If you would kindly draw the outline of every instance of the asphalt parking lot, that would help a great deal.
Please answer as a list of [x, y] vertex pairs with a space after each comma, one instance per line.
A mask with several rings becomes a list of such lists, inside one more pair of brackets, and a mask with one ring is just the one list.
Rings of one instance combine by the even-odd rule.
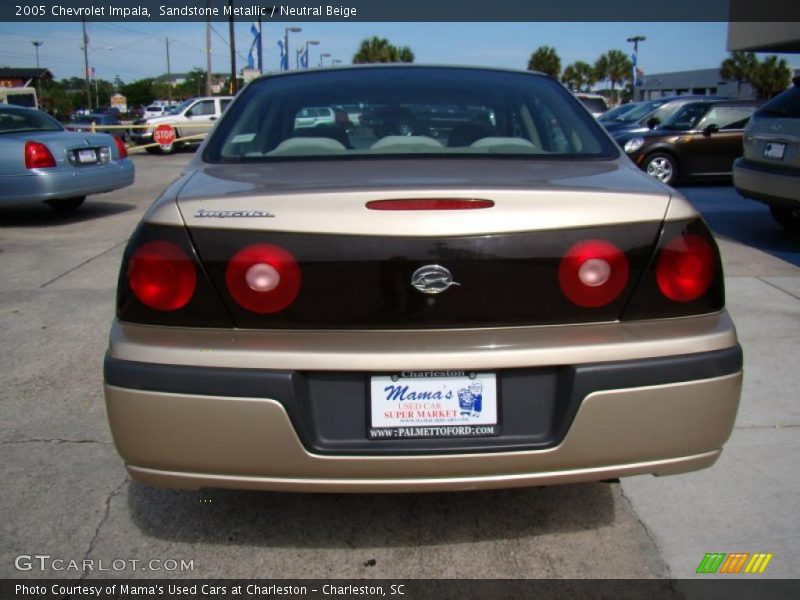
[[[774, 556], [764, 576], [792, 578], [800, 575], [800, 524], [795, 507], [800, 487], [800, 420], [798, 352], [800, 337], [800, 243], [771, 223], [766, 207], [740, 199], [730, 187], [690, 187], [683, 191], [703, 209], [720, 237], [730, 310], [738, 327], [745, 354], [745, 386], [736, 429], [719, 462], [709, 470], [666, 478], [640, 477], [614, 482], [474, 493], [346, 496], [215, 491], [179, 492], [145, 487], [130, 481], [114, 449], [107, 426], [102, 390], [102, 361], [114, 305], [117, 271], [125, 242], [148, 205], [190, 158], [189, 153], [169, 156], [136, 156], [137, 179], [134, 187], [89, 199], [78, 212], [66, 216], [45, 208], [0, 211], [0, 479], [0, 512], [0, 577], [270, 577], [489, 578], [571, 577], [626, 578], [691, 577], [706, 552], [772, 552]], [[66, 560], [128, 561], [124, 569], [101, 572], [16, 570], [15, 557], [39, 553]], [[141, 565], [152, 560], [192, 561], [192, 570], [147, 571]]]

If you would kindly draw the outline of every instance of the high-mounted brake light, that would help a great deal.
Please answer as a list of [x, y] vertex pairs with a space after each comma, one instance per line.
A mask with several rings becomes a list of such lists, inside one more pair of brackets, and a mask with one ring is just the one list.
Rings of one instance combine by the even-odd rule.
[[265, 314], [278, 312], [289, 306], [299, 294], [302, 278], [300, 268], [291, 253], [280, 247], [269, 244], [254, 244], [239, 251], [230, 260], [227, 267], [225, 277], [227, 289], [235, 301], [244, 308], [254, 313]]
[[628, 262], [624, 253], [611, 243], [601, 240], [587, 240], [573, 245], [562, 258], [558, 274], [561, 290], [570, 301], [579, 306], [590, 308], [596, 308], [610, 303], [618, 297], [627, 284], [629, 272]]
[[120, 159], [128, 157], [127, 148], [123, 140], [117, 136], [112, 136], [114, 140], [118, 153]]
[[657, 263], [656, 276], [659, 288], [666, 297], [677, 302], [687, 302], [697, 299], [706, 292], [714, 279], [716, 268], [715, 252], [708, 241], [700, 236], [692, 234], [685, 234], [677, 237], [668, 242], [662, 250]]
[[135, 251], [129, 263], [128, 272], [128, 282], [136, 297], [145, 305], [156, 310], [169, 311], [180, 309], [188, 303], [195, 291], [197, 280], [194, 264], [184, 250], [174, 243], [163, 241], [151, 241], [143, 245]]
[[42, 168], [50, 168], [56, 166], [55, 158], [46, 145], [35, 141], [27, 141], [24, 148], [25, 166], [27, 169]]
[[366, 207], [371, 210], [413, 211], [430, 210], [466, 210], [490, 208], [494, 206], [494, 202], [490, 200], [472, 199], [453, 199], [441, 198], [439, 199], [411, 199], [379, 200], [367, 202]]

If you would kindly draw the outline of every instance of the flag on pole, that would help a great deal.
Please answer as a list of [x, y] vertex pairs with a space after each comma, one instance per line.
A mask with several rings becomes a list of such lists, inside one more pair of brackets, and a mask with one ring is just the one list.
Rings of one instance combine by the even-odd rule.
[[247, 60], [249, 69], [255, 69], [255, 63], [254, 52], [257, 48], [258, 44], [260, 40], [260, 34], [257, 27], [254, 22], [251, 26], [250, 31], [254, 38], [249, 50], [248, 56]]
[[279, 48], [280, 54], [280, 66], [281, 70], [288, 70], [289, 66], [288, 57], [287, 53], [285, 51], [284, 45], [282, 40], [278, 40], [277, 44]]

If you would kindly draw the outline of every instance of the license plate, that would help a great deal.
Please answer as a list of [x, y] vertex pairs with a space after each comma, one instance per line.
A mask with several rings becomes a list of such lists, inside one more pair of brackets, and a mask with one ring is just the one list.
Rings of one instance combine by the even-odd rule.
[[767, 142], [764, 149], [764, 157], [772, 159], [781, 160], [784, 158], [785, 150], [786, 146], [782, 143], [771, 142]]
[[77, 153], [78, 162], [82, 164], [93, 163], [97, 162], [97, 155], [95, 149], [80, 149]]
[[368, 439], [438, 438], [495, 436], [499, 434], [497, 404], [497, 374], [462, 371], [428, 371], [406, 372], [389, 375], [373, 376], [370, 382], [370, 427], [368, 431]]

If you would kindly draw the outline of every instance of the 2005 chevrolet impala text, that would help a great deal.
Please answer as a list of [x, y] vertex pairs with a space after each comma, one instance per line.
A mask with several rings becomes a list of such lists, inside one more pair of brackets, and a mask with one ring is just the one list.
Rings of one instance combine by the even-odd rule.
[[[732, 429], [741, 391], [742, 353], [724, 303], [723, 274], [715, 240], [695, 210], [677, 192], [637, 170], [579, 102], [557, 82], [537, 74], [479, 68], [403, 66], [373, 66], [298, 72], [260, 78], [242, 90], [183, 174], [154, 203], [129, 241], [119, 277], [117, 308], [105, 364], [106, 401], [114, 440], [133, 478], [150, 484], [180, 488], [221, 487], [306, 491], [421, 491], [523, 486], [691, 471], [713, 465]], [[298, 115], [307, 107], [362, 106], [361, 124], [346, 129], [335, 123], [296, 128]]]

